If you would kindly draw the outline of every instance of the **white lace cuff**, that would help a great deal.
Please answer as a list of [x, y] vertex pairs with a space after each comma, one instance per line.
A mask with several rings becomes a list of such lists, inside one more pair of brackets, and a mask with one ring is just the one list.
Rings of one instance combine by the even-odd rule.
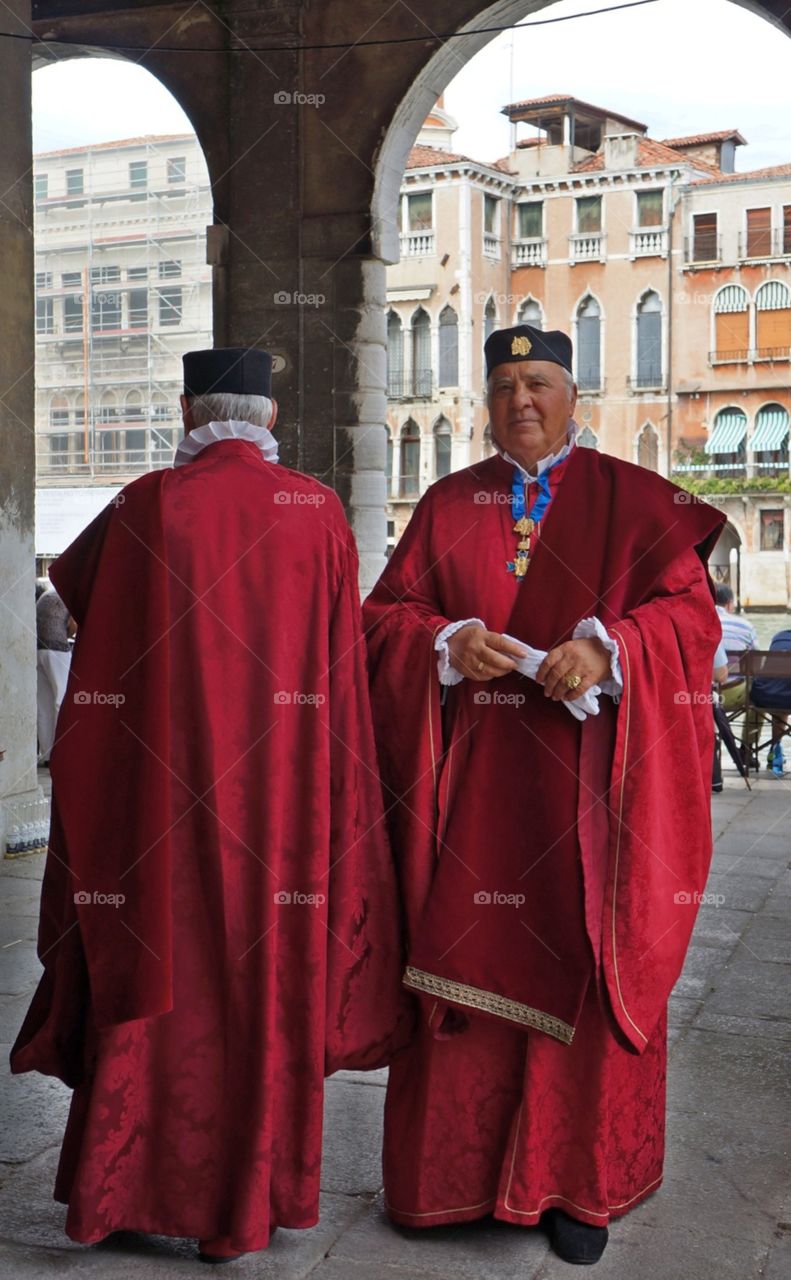
[[457, 684], [463, 680], [464, 676], [450, 665], [450, 656], [448, 646], [448, 640], [458, 631], [469, 624], [476, 624], [485, 629], [485, 623], [477, 617], [451, 623], [436, 636], [434, 648], [439, 653], [438, 668], [439, 684], [451, 686]]
[[578, 623], [573, 633], [573, 639], [588, 638], [598, 638], [609, 651], [611, 676], [599, 681], [599, 686], [602, 692], [613, 697], [617, 703], [623, 692], [623, 680], [619, 656], [619, 649], [617, 641], [610, 636], [599, 619], [593, 617], [582, 620]]

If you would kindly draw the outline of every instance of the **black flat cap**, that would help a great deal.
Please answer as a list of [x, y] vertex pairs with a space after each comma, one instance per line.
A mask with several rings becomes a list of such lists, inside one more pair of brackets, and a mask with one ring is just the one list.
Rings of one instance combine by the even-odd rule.
[[484, 346], [487, 378], [498, 365], [518, 361], [546, 361], [556, 363], [572, 373], [572, 342], [568, 335], [559, 330], [543, 331], [525, 323], [514, 327], [495, 331], [489, 336]]
[[262, 349], [234, 348], [217, 348], [187, 352], [183, 354], [184, 377], [184, 395], [198, 396], [216, 393], [226, 393], [272, 397], [272, 356]]

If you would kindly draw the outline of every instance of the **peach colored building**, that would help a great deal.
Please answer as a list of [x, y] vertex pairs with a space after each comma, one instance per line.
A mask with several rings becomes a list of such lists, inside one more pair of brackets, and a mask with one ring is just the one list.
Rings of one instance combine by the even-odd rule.
[[487, 455], [482, 344], [490, 328], [520, 321], [568, 331], [574, 340], [581, 443], [648, 466], [693, 488], [703, 486], [728, 513], [729, 525], [714, 556], [715, 574], [739, 587], [743, 604], [786, 609], [791, 597], [789, 432], [791, 332], [791, 166], [736, 174], [734, 154], [746, 141], [736, 130], [659, 141], [648, 136], [646, 124], [561, 94], [504, 107], [513, 123], [530, 129], [507, 158], [485, 165], [451, 151], [454, 123], [438, 103], [410, 156], [401, 192], [401, 262], [388, 270], [390, 534], [397, 539], [419, 494], [438, 476]]

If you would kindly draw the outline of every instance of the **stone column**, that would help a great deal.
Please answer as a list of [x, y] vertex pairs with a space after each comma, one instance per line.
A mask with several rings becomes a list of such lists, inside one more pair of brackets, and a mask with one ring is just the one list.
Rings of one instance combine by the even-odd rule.
[[[36, 747], [35, 702], [36, 680], [34, 518], [35, 475], [32, 180], [31, 103], [31, 49], [26, 40], [0, 40], [0, 106], [4, 127], [0, 158], [0, 274], [5, 284], [0, 294], [0, 324], [4, 338], [0, 348], [0, 606], [0, 750], [6, 752], [0, 766], [0, 797], [19, 796], [36, 787]], [[30, 0], [9, 0], [4, 7], [3, 22], [9, 32], [23, 35], [30, 31]], [[0, 814], [0, 840], [3, 834]]]

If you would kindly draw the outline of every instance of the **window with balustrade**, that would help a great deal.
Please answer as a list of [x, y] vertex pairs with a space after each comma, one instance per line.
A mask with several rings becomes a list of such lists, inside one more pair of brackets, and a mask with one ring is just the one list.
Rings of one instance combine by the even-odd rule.
[[706, 212], [693, 215], [691, 244], [688, 259], [695, 262], [714, 261], [719, 259], [718, 216], [716, 212]]
[[602, 230], [603, 226], [603, 201], [601, 195], [577, 197], [575, 204], [576, 227], [572, 240], [572, 261], [601, 260], [603, 244]]
[[772, 212], [771, 207], [746, 209], [746, 226], [744, 255], [748, 258], [766, 258], [772, 256]]
[[634, 256], [661, 256], [666, 250], [664, 219], [664, 191], [659, 190], [640, 191], [636, 193], [636, 229], [631, 234], [631, 251]]
[[484, 254], [490, 257], [500, 258], [500, 208], [501, 202], [499, 198], [488, 194], [484, 194], [483, 201], [483, 246]]
[[545, 265], [544, 211], [544, 201], [529, 201], [520, 203], [516, 206], [516, 219], [514, 251], [514, 266], [526, 265]]

